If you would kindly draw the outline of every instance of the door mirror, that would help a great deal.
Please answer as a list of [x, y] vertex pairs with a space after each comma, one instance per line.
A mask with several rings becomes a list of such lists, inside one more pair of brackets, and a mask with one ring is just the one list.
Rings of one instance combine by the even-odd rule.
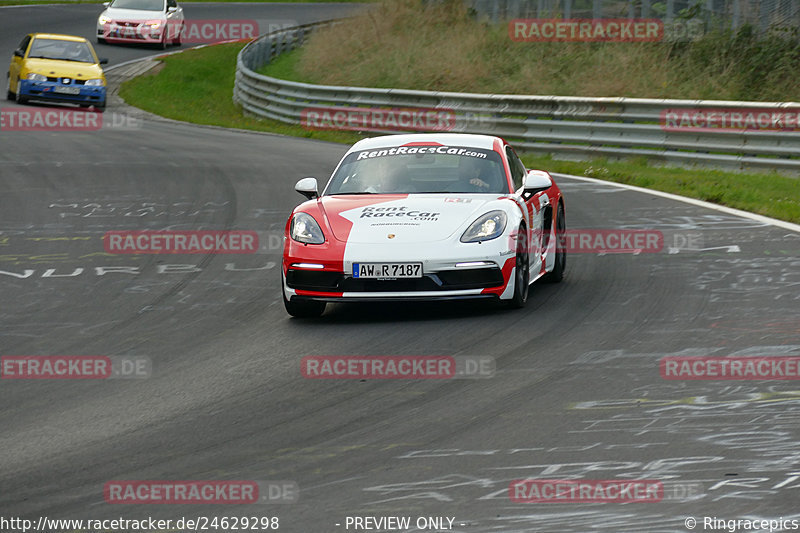
[[529, 170], [524, 181], [524, 189], [526, 193], [534, 194], [539, 191], [547, 189], [553, 185], [552, 179], [547, 172], [539, 170]]
[[15, 50], [14, 51], [13, 55], [17, 57], [23, 58], [24, 56], [24, 50], [23, 50], [19, 48]]
[[99, 64], [104, 65], [104, 64], [108, 64], [109, 60], [108, 58], [99, 58]]
[[309, 199], [313, 199], [318, 197], [318, 188], [317, 179], [314, 177], [306, 177], [301, 179], [297, 182], [295, 186], [295, 190], [304, 196]]

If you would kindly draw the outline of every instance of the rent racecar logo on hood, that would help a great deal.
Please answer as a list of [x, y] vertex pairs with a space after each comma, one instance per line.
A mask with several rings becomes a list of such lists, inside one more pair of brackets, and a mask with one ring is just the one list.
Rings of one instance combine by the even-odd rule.
[[441, 213], [415, 209], [411, 209], [407, 206], [369, 206], [361, 209], [358, 218], [375, 218], [398, 219], [418, 221], [437, 221]]

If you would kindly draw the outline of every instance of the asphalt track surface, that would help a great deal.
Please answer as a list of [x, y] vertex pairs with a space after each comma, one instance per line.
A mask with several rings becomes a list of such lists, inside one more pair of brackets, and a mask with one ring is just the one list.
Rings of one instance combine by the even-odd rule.
[[[800, 356], [800, 235], [791, 229], [604, 183], [561, 177], [570, 228], [654, 229], [665, 232], [665, 250], [654, 254], [570, 254], [563, 284], [534, 284], [527, 308], [511, 312], [485, 302], [331, 306], [320, 320], [289, 319], [281, 305], [279, 287], [280, 237], [287, 214], [302, 198], [292, 190], [296, 178], [328, 175], [346, 147], [322, 142], [145, 120], [138, 129], [95, 132], [0, 132], [0, 355], [101, 355], [150, 357], [154, 370], [148, 380], [0, 380], [0, 517], [157, 518], [244, 516], [280, 517], [280, 531], [324, 533], [344, 531], [347, 516], [451, 517], [458, 532], [686, 532], [685, 518], [696, 517], [703, 532], [703, 517], [800, 520], [800, 394], [794, 381], [677, 381], [661, 379], [658, 362], [664, 356]], [[125, 505], [105, 503], [102, 487], [110, 480], [291, 480], [301, 488], [297, 503], [246, 505]], [[309, 355], [417, 355], [492, 356], [498, 369], [493, 378], [442, 380], [306, 380], [300, 373], [300, 358]], [[652, 503], [515, 503], [508, 498], [509, 482], [522, 478], [656, 480], [693, 490], [693, 496]], [[255, 255], [105, 255], [100, 238], [107, 230], [238, 229], [260, 231], [262, 249]], [[51, 31], [79, 32], [95, 5], [2, 9], [2, 48], [9, 57], [19, 32], [34, 19]], [[281, 6], [277, 16], [305, 20], [323, 15], [319, 7]], [[151, 51], [108, 47], [114, 63]], [[225, 5], [225, 9], [270, 9], [266, 7]]]

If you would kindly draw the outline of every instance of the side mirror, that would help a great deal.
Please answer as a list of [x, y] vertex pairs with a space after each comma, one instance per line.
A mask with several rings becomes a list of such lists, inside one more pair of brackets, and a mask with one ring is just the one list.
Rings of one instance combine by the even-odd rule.
[[313, 199], [318, 197], [318, 188], [317, 179], [314, 177], [306, 177], [301, 179], [297, 182], [295, 186], [295, 190], [304, 196], [309, 199]]
[[539, 170], [529, 170], [524, 181], [524, 191], [527, 193], [534, 194], [542, 190], [544, 190], [552, 186], [553, 182], [551, 176], [547, 172]]
[[108, 58], [99, 58], [99, 64], [101, 65], [108, 64], [109, 60]]
[[15, 50], [14, 51], [13, 55], [17, 57], [23, 58], [24, 56], [24, 50], [23, 50], [19, 48]]
[[167, 12], [170, 13], [174, 13], [179, 9], [176, 7], [168, 7]]
[[108, 2], [103, 2], [103, 4], [101, 4], [105, 7], [108, 7], [110, 4], [110, 2], [106, 1]]

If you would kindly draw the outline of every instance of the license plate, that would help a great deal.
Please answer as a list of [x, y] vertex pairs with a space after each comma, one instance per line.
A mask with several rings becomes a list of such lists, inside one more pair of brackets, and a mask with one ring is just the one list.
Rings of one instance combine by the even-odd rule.
[[54, 92], [62, 94], [76, 95], [80, 95], [80, 87], [66, 87], [60, 86], [54, 88]]
[[422, 277], [422, 263], [353, 263], [353, 278], [389, 279], [396, 278], [418, 278]]

